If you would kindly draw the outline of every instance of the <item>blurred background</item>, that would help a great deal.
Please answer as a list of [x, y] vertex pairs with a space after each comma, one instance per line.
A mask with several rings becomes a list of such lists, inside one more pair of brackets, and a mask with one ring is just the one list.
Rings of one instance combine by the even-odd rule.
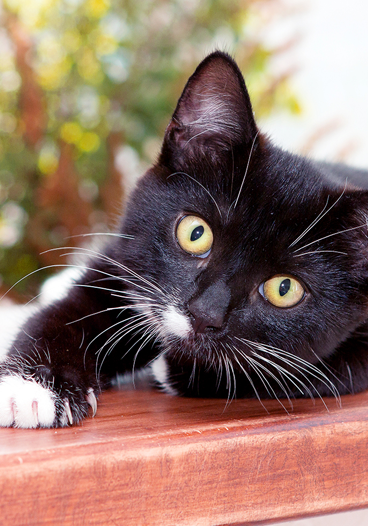
[[[60, 264], [60, 252], [48, 251], [55, 247], [82, 243], [80, 235], [89, 232], [104, 232], [114, 228], [126, 197], [137, 178], [157, 156], [164, 131], [186, 80], [207, 53], [219, 47], [234, 54], [246, 77], [257, 117], [267, 118], [275, 110], [291, 114], [301, 112], [300, 103], [289, 82], [290, 71], [278, 72], [270, 67], [273, 58], [284, 53], [293, 43], [294, 35], [275, 45], [265, 42], [266, 28], [290, 9], [275, 0], [206, 0], [160, 1], [140, 0], [2, 0], [0, 18], [0, 269], [2, 293], [21, 278], [39, 268]], [[14, 299], [23, 299], [35, 293], [37, 285], [46, 276], [43, 272], [33, 274], [10, 292]]]
[[366, 25], [367, 6], [357, 0], [346, 3], [341, 0], [177, 0], [0, 0], [0, 294], [24, 276], [44, 266], [53, 268], [33, 274], [9, 292], [13, 300], [24, 301], [36, 293], [39, 283], [61, 263], [60, 252], [49, 249], [81, 244], [85, 233], [113, 230], [128, 194], [137, 179], [156, 158], [165, 128], [187, 78], [208, 52], [220, 47], [234, 55], [244, 74], [260, 126], [280, 145], [298, 152], [368, 166], [365, 126], [368, 119], [368, 106], [366, 102], [368, 51]]

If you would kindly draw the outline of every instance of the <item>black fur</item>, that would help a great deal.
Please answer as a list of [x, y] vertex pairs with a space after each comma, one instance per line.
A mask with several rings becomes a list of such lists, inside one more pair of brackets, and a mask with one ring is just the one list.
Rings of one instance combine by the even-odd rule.
[[[100, 255], [89, 253], [88, 268], [66, 298], [42, 309], [22, 328], [11, 352], [12, 360], [2, 368], [2, 376], [11, 372], [34, 377], [52, 387], [60, 400], [68, 398], [75, 422], [87, 414], [88, 405], [85, 400], [89, 387], [98, 393], [116, 374], [145, 366], [162, 353], [169, 367], [169, 384], [179, 394], [194, 396], [253, 397], [336, 396], [365, 389], [368, 385], [367, 323], [368, 283], [367, 233], [368, 195], [367, 190], [368, 173], [337, 165], [317, 163], [279, 149], [258, 131], [242, 76], [234, 61], [226, 54], [217, 52], [204, 59], [188, 82], [166, 132], [159, 160], [140, 180], [130, 200], [119, 231], [130, 238], [115, 237]], [[194, 257], [181, 249], [176, 239], [175, 229], [179, 219], [188, 214], [203, 217], [212, 229], [214, 240], [210, 254], [204, 258]], [[259, 293], [260, 284], [278, 274], [295, 276], [305, 287], [305, 298], [295, 306], [283, 309], [274, 306]], [[169, 304], [194, 326], [199, 317], [201, 330], [179, 337], [161, 329], [163, 313]], [[130, 319], [141, 311], [134, 303], [151, 305], [147, 319], [136, 318], [137, 326]], [[61, 424], [62, 403], [53, 425]]]

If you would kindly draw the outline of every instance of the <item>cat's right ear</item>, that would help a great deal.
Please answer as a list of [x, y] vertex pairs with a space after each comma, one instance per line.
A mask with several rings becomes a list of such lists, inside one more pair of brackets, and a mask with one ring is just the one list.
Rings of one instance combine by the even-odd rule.
[[257, 127], [254, 119], [252, 107], [243, 77], [237, 65], [231, 57], [225, 53], [217, 51], [208, 56], [202, 61], [188, 81], [179, 100], [171, 121], [166, 131], [161, 156], [162, 161], [165, 156], [173, 154], [177, 157], [197, 156], [202, 154], [216, 158], [220, 152], [228, 151], [240, 145], [250, 145], [257, 135]]

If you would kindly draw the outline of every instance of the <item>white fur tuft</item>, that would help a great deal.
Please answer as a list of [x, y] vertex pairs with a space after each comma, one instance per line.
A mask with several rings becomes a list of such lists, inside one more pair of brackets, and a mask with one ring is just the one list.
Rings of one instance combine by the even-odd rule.
[[152, 362], [151, 369], [152, 373], [155, 379], [161, 386], [164, 392], [173, 396], [175, 396], [179, 393], [170, 385], [169, 380], [169, 373], [167, 363], [165, 357], [162, 355]]
[[48, 279], [44, 283], [41, 288], [40, 303], [43, 305], [47, 305], [54, 302], [62, 299], [66, 297], [70, 289], [74, 284], [83, 274], [83, 270], [79, 268], [73, 267], [63, 271]]
[[189, 319], [183, 314], [179, 311], [173, 306], [169, 306], [162, 314], [162, 324], [164, 331], [164, 336], [175, 336], [181, 338], [186, 338], [190, 334], [191, 330], [191, 325]]
[[2, 302], [0, 309], [0, 332], [1, 336], [0, 347], [0, 362], [4, 360], [17, 334], [29, 317], [37, 311], [37, 307], [31, 305], [27, 306], [21, 306], [10, 303]]

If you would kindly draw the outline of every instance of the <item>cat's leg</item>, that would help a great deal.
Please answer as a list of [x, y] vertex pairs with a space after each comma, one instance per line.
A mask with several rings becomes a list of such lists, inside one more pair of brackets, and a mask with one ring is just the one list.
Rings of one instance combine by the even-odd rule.
[[106, 279], [101, 283], [101, 273], [87, 272], [55, 301], [48, 301], [32, 311], [0, 362], [0, 426], [29, 427], [65, 426], [79, 421], [87, 415], [89, 411], [96, 412], [98, 394], [115, 371], [131, 369], [134, 359], [137, 367], [146, 364], [152, 357], [145, 354], [145, 349], [140, 350], [139, 359], [135, 360], [134, 351], [127, 352], [132, 345], [128, 340], [134, 330], [134, 314], [127, 305], [123, 287], [117, 278]]
[[38, 404], [39, 414], [38, 421], [45, 425], [49, 422], [53, 423], [54, 417], [54, 404], [50, 402], [50, 397], [47, 389], [43, 388], [35, 382], [25, 380], [22, 376], [18, 376], [13, 372], [10, 374], [6, 374], [6, 369], [14, 342], [16, 339], [20, 328], [36, 313], [37, 309], [33, 306], [26, 306], [10, 305], [5, 303], [1, 305], [0, 312], [0, 332], [1, 336], [0, 347], [0, 362], [4, 363], [0, 369], [1, 373], [0, 388], [0, 425], [5, 426], [9, 426], [15, 423], [14, 407], [18, 407], [17, 419], [23, 422], [22, 427], [35, 427], [35, 419], [32, 411], [24, 411], [24, 400], [27, 405], [29, 399]]

